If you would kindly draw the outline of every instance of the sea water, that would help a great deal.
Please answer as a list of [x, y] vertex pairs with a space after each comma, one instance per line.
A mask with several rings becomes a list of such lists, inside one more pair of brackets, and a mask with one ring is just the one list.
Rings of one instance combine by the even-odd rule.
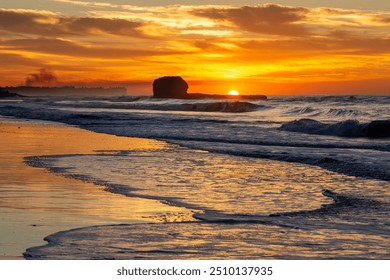
[[112, 154], [101, 151], [94, 155], [65, 155], [26, 158], [28, 164], [44, 166], [55, 172], [107, 186], [107, 190], [129, 196], [152, 198], [171, 205], [185, 207], [193, 211], [193, 217], [166, 217], [166, 223], [135, 225], [97, 226], [57, 233], [47, 237], [50, 245], [29, 249], [24, 255], [28, 258], [83, 258], [146, 259], [275, 258], [350, 258], [390, 258], [390, 138], [368, 138], [364, 129], [371, 121], [390, 119], [390, 96], [304, 96], [300, 97], [273, 97], [266, 101], [245, 101], [156, 99], [145, 97], [79, 98], [31, 98], [16, 102], [0, 102], [0, 115], [64, 122], [101, 133], [157, 139], [169, 143], [166, 149], [155, 152], [143, 151], [118, 151]]

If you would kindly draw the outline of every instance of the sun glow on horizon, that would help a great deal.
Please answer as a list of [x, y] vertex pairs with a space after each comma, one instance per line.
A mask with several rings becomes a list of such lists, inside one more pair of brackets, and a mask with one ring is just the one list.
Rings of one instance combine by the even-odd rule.
[[[389, 84], [390, 78], [390, 22], [390, 12], [385, 7], [384, 0], [370, 1], [367, 11], [354, 1], [350, 1], [341, 8], [339, 4], [325, 8], [311, 3], [308, 7], [282, 4], [242, 5], [227, 0], [211, 1], [176, 1], [183, 4], [167, 5], [160, 3], [173, 1], [136, 1], [131, 5], [125, 5], [123, 1], [116, 0], [108, 1], [40, 0], [37, 8], [36, 1], [22, 0], [15, 4], [0, 5], [0, 35], [1, 87], [23, 85], [32, 79], [31, 85], [48, 86], [127, 87], [129, 93], [150, 95], [152, 81], [159, 77], [177, 75], [185, 77], [189, 84], [189, 92], [205, 92], [222, 94], [233, 99], [252, 94], [390, 94]], [[57, 79], [48, 79], [40, 69], [55, 73]], [[379, 1], [378, 10], [371, 10]], [[224, 5], [211, 3], [226, 1]], [[295, 2], [288, 0], [279, 2]]]
[[239, 94], [239, 92], [235, 90], [230, 90], [232, 91], [229, 91], [228, 95], [233, 96], [238, 96]]

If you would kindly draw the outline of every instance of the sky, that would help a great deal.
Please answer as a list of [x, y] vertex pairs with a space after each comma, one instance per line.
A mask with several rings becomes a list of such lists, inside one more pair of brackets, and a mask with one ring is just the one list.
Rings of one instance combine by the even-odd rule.
[[215, 93], [224, 94], [234, 89], [243, 94], [390, 94], [390, 0], [367, 1], [363, 0], [345, 1], [321, 0], [237, 1], [229, 0], [199, 1], [189, 0], [142, 0], [129, 1], [123, 0], [0, 0], [0, 86], [30, 85], [43, 86], [126, 86], [129, 93], [151, 93], [151, 84], [154, 79], [163, 76], [181, 75], [189, 84], [189, 92]]

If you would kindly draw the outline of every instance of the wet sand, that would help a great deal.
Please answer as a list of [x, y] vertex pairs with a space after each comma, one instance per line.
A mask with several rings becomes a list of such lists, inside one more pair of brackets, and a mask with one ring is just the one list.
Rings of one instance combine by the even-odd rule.
[[166, 148], [164, 143], [158, 141], [100, 134], [61, 124], [0, 119], [0, 224], [0, 259], [22, 259], [22, 253], [29, 247], [46, 244], [43, 238], [48, 235], [56, 232], [85, 226], [130, 223], [155, 222], [162, 221], [168, 216], [185, 212], [187, 210], [166, 205], [158, 201], [139, 198], [126, 197], [122, 195], [109, 193], [103, 187], [82, 181], [53, 174], [43, 168], [30, 167], [24, 162], [24, 158], [30, 156], [70, 154], [91, 154], [104, 150], [110, 151], [121, 150], [157, 150]]

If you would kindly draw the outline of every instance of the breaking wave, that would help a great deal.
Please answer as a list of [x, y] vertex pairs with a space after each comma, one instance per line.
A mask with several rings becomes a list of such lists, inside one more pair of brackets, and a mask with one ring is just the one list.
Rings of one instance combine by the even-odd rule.
[[[261, 216], [214, 213], [209, 211], [193, 215], [199, 220], [194, 222], [168, 223], [129, 224], [85, 227], [56, 233], [45, 237], [46, 245], [27, 249], [23, 256], [27, 259], [210, 259], [265, 258], [288, 259], [294, 258], [315, 259], [327, 259], [388, 258], [388, 246], [387, 240], [389, 236], [388, 225], [377, 221], [368, 220], [358, 223], [350, 223], [337, 219], [338, 214], [355, 209], [372, 208], [384, 215], [388, 215], [388, 208], [382, 212], [382, 203], [361, 198], [352, 198], [347, 196], [339, 195], [328, 190], [324, 190], [322, 194], [333, 199], [335, 203], [325, 205], [321, 208], [313, 211], [305, 211], [266, 216]], [[334, 216], [327, 222], [323, 219], [314, 218], [330, 214], [332, 209]], [[373, 237], [379, 242], [363, 244], [361, 240]], [[286, 251], [286, 239], [295, 241], [294, 246]], [[310, 233], [310, 240], [306, 239]]]
[[299, 119], [301, 120], [296, 120], [282, 124], [280, 128], [282, 130], [294, 132], [299, 132], [309, 134], [313, 134], [326, 135], [346, 137], [366, 137], [373, 138], [390, 137], [390, 120], [378, 120], [367, 123], [361, 123], [356, 120], [348, 120], [330, 124], [325, 123], [311, 119]]
[[384, 103], [390, 103], [390, 96], [367, 96], [363, 95], [359, 96], [353, 95], [331, 95], [327, 96], [295, 96], [279, 98], [277, 97], [269, 98], [269, 100], [277, 100], [281, 102], [302, 102], [319, 103], [323, 102], [330, 103], [365, 103], [363, 104], [370, 103], [377, 103], [379, 98]]
[[[202, 112], [220, 112], [237, 113], [255, 111], [267, 106], [249, 102], [237, 101], [231, 102], [227, 101], [207, 102], [193, 102], [183, 103], [183, 101], [169, 100], [169, 102], [159, 100], [155, 101], [151, 99], [117, 99], [114, 101], [104, 101], [84, 100], [76, 102], [72, 101], [62, 102], [54, 102], [50, 105], [56, 106], [77, 108], [112, 109], [146, 110], [167, 111], [179, 111]], [[138, 101], [140, 102], [133, 102]]]

